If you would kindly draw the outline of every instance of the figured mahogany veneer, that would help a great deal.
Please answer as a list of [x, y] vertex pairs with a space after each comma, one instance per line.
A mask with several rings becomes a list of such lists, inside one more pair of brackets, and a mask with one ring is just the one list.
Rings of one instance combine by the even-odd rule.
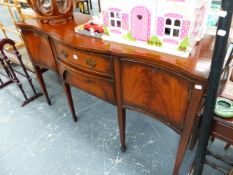
[[113, 77], [113, 61], [112, 56], [100, 54], [97, 54], [79, 50], [69, 47], [66, 46], [58, 42], [54, 42], [55, 47], [58, 57], [65, 61], [74, 65], [78, 68], [82, 69], [87, 71], [94, 72], [101, 75], [105, 75], [109, 77]]
[[86, 73], [79, 70], [76, 70], [75, 67], [69, 66], [65, 63], [61, 61], [57, 61], [57, 65], [59, 73], [64, 81], [65, 83], [70, 84], [79, 88], [102, 99], [113, 104], [116, 104], [114, 92], [114, 83], [113, 79], [110, 79]]
[[126, 148], [125, 142], [126, 108], [128, 108], [143, 112], [154, 118], [158, 119], [173, 129], [181, 135], [175, 164], [173, 174], [177, 175], [185, 153], [196, 117], [199, 105], [205, 91], [209, 74], [212, 52], [213, 37], [207, 36], [195, 46], [189, 58], [181, 58], [171, 55], [120, 44], [107, 42], [94, 38], [78, 34], [74, 32], [74, 27], [89, 20], [90, 17], [83, 15], [75, 15], [76, 21], [67, 22], [66, 24], [53, 25], [43, 24], [36, 20], [29, 20], [18, 25], [21, 30], [41, 87], [48, 101], [49, 100], [47, 92], [42, 76], [41, 68], [47, 68], [55, 71], [60, 75], [69, 106], [74, 120], [77, 120], [71, 94], [70, 85], [77, 87], [106, 101], [116, 105], [118, 114], [118, 119], [120, 134], [121, 148], [124, 152]]
[[42, 32], [29, 29], [24, 29], [26, 30], [22, 30], [22, 34], [24, 38], [24, 40], [27, 46], [27, 49], [31, 57], [32, 59], [33, 57], [33, 64], [35, 65], [42, 66], [46, 68], [51, 69], [54, 71], [56, 71], [57, 70], [55, 61], [52, 50], [50, 44], [48, 35]]
[[191, 93], [193, 82], [185, 77], [163, 68], [129, 60], [122, 60], [122, 70], [121, 77], [122, 81], [123, 103], [127, 106], [141, 109], [152, 114], [164, 122], [168, 123], [172, 127], [179, 132], [182, 129], [189, 100]]

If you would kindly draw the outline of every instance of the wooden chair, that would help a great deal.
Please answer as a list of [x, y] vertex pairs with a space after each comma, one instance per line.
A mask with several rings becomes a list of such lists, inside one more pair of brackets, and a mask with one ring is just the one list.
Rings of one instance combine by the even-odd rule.
[[[225, 150], [227, 150], [232, 144], [233, 146], [233, 118], [228, 119], [219, 117], [218, 116], [214, 116], [213, 121], [211, 133], [211, 141], [214, 141], [215, 138], [221, 139], [221, 140], [226, 142]], [[226, 160], [222, 157], [218, 155], [214, 154], [208, 150], [207, 151], [207, 155], [212, 156], [216, 159], [217, 159], [233, 167], [233, 162], [230, 162]], [[218, 170], [226, 174], [229, 174], [230, 172], [212, 162], [208, 160], [206, 160], [205, 163]]]
[[[100, 0], [98, 0], [98, 7], [100, 13], [101, 11], [101, 9]], [[93, 1], [89, 0], [90, 7], [91, 11], [93, 9], [92, 2]]]
[[[84, 8], [84, 5], [87, 9], [83, 11], [80, 9], [80, 12], [86, 14], [90, 14], [90, 11], [93, 9], [92, 0], [79, 0], [75, 1], [76, 6], [75, 4], [76, 9], [77, 8], [79, 8], [79, 4], [83, 6]], [[100, 0], [98, 0], [98, 7], [100, 13], [101, 11], [101, 5]]]
[[89, 0], [77, 0], [76, 3], [75, 7], [80, 9], [80, 12], [84, 14], [90, 14], [90, 8], [93, 9], [92, 8], [92, 3], [90, 3], [90, 7], [89, 9]]
[[[211, 140], [210, 144], [217, 138], [221, 140], [226, 142], [225, 149], [226, 151], [232, 144], [233, 146], [233, 118], [228, 118], [230, 119], [223, 118], [216, 116], [213, 117], [213, 122], [211, 132]], [[205, 159], [205, 164], [206, 164], [219, 171], [225, 174], [232, 175], [233, 175], [233, 162], [228, 161], [230, 160], [225, 160], [223, 156], [222, 158], [220, 155], [215, 154], [208, 149], [207, 150], [206, 155], [214, 157], [215, 159], [220, 161], [232, 167], [232, 168], [230, 171], [225, 169], [224, 167], [218, 165], [210, 160]], [[193, 164], [190, 170], [189, 175], [191, 175], [193, 174], [194, 166], [194, 161]]]

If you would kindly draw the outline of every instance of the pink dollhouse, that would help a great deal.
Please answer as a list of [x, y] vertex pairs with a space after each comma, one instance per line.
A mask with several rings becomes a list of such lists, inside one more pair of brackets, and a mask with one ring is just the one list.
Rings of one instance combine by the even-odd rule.
[[189, 52], [196, 42], [202, 38], [204, 33], [206, 20], [211, 0], [126, 0], [102, 0], [102, 9], [103, 23], [105, 27], [105, 34], [108, 35], [102, 38], [104, 39], [146, 48], [186, 57], [189, 55]]

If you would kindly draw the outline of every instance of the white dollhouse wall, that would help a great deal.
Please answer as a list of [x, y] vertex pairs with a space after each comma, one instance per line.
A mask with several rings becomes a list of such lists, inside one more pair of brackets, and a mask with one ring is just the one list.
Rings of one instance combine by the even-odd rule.
[[[156, 46], [148, 46], [152, 49], [157, 46], [166, 49], [163, 51], [173, 50], [175, 54], [179, 50], [185, 52], [190, 51], [197, 41], [199, 41], [203, 36], [205, 29], [207, 17], [211, 2], [211, 0], [137, 0], [103, 0], [101, 1], [103, 20], [103, 24], [107, 27], [109, 36], [114, 41], [118, 41], [126, 39], [130, 40], [132, 44], [140, 47], [144, 44], [147, 47], [152, 38], [157, 42]], [[184, 44], [186, 41], [185, 50], [180, 49]]]
[[[127, 0], [129, 1], [121, 0], [103, 0], [101, 1], [102, 5], [102, 13], [104, 17], [104, 24], [107, 25], [112, 35], [117, 34], [118, 34], [122, 35], [136, 29], [141, 29], [146, 27], [155, 26], [156, 18], [155, 20], [157, 8], [157, 1], [155, 0], [147, 0], [143, 2], [142, 0]], [[144, 25], [135, 26], [135, 25], [132, 21], [131, 16], [132, 18], [131, 13], [134, 13], [134, 8], [141, 7], [137, 12], [142, 13], [144, 14], [142, 15], [149, 15], [146, 17], [150, 18], [150, 22], [149, 21], [142, 20], [142, 24]], [[118, 22], [120, 17], [121, 25], [121, 27], [117, 27], [117, 20]], [[110, 23], [115, 20], [116, 25], [114, 26]], [[122, 15], [118, 18], [117, 14]], [[111, 12], [113, 15], [115, 16], [111, 16]], [[150, 23], [144, 24], [147, 22], [149, 22]], [[145, 19], [147, 18], [142, 18]]]
[[213, 1], [209, 0], [199, 2], [198, 0], [195, 6], [194, 15], [195, 13], [194, 17], [190, 35], [192, 40], [190, 40], [190, 44], [192, 48], [197, 41], [200, 41], [203, 37], [205, 33], [205, 31], [207, 27], [207, 21], [208, 15], [210, 11], [211, 3]]

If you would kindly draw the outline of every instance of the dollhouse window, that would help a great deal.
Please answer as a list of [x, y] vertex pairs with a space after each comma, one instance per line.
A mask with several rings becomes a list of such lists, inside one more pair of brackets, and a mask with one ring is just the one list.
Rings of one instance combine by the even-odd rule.
[[121, 21], [117, 21], [117, 27], [121, 27]]
[[174, 25], [176, 26], [180, 26], [180, 20], [175, 20]]
[[175, 37], [179, 37], [179, 30], [177, 29], [173, 29], [173, 36]]
[[115, 20], [111, 20], [111, 26], [115, 27]]
[[110, 17], [114, 18], [114, 13], [112, 11], [110, 14]]
[[180, 32], [180, 28], [181, 24], [180, 20], [177, 19], [173, 20], [169, 19], [171, 18], [167, 18], [165, 22], [165, 28], [164, 33], [166, 36], [175, 37], [179, 37]]
[[111, 12], [110, 13], [110, 23], [112, 27], [114, 27], [121, 28], [122, 24], [121, 18], [121, 14], [118, 12], [113, 11]]
[[120, 18], [120, 13], [118, 11], [116, 14], [116, 18]]
[[167, 28], [166, 26], [165, 31], [165, 35], [166, 35], [170, 36], [171, 32], [171, 28]]
[[171, 19], [167, 18], [169, 19], [166, 19], [166, 25], [171, 25], [171, 21], [172, 23]]

